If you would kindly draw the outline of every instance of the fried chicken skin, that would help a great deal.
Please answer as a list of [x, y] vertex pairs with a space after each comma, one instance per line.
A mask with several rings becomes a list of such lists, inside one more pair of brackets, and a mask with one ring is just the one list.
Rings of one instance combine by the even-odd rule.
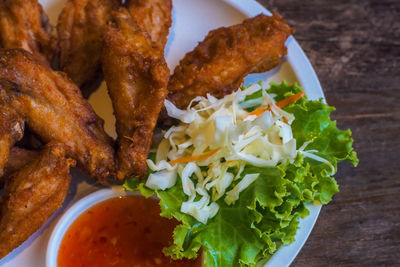
[[5, 200], [1, 207], [0, 232], [0, 258], [4, 257], [14, 249], [20, 245], [42, 226], [53, 213], [62, 206], [68, 190], [71, 178], [69, 171], [70, 167], [75, 165], [75, 161], [66, 157], [67, 146], [60, 143], [50, 143], [44, 148], [39, 157], [8, 178], [8, 182], [6, 186]]
[[32, 53], [40, 60], [44, 62], [51, 62], [55, 54], [56, 48], [56, 40], [55, 35], [52, 34], [52, 28], [38, 0], [0, 0], [0, 47], [8, 49], [15, 48], [22, 48]]
[[96, 86], [92, 83], [98, 84], [101, 74], [101, 52], [103, 44], [103, 32], [112, 10], [118, 8], [121, 4], [119, 0], [68, 0], [60, 15], [58, 22], [57, 29], [59, 40], [59, 67], [81, 88], [83, 95], [87, 98]]
[[40, 154], [40, 152], [35, 150], [31, 150], [15, 146], [11, 148], [8, 159], [7, 163], [5, 164], [4, 171], [4, 177], [7, 177], [13, 173], [19, 170], [29, 163], [36, 159]]
[[169, 77], [169, 70], [165, 60], [163, 50], [161, 46], [151, 41], [149, 36], [131, 17], [125, 9], [121, 8], [118, 12], [114, 12], [111, 23], [107, 27], [105, 33], [105, 42], [102, 59], [104, 75], [112, 101], [116, 120], [116, 128], [118, 136], [118, 147], [116, 159], [117, 165], [117, 178], [122, 179], [128, 176], [145, 177], [147, 170], [146, 160], [148, 155], [152, 139], [152, 134], [161, 108], [167, 92], [167, 85]]
[[219, 98], [238, 89], [244, 78], [248, 73], [264, 72], [278, 66], [283, 56], [287, 55], [287, 50], [285, 46], [285, 40], [294, 32], [277, 13], [271, 17], [260, 15], [247, 19], [241, 24], [228, 27], [223, 27], [209, 32], [205, 39], [192, 51], [186, 54], [175, 69], [173, 74], [170, 79], [168, 86], [169, 93], [167, 99], [169, 100], [179, 108], [183, 108], [187, 107], [191, 100], [197, 96], [206, 96], [207, 93]]
[[126, 6], [128, 10], [132, 17], [136, 19], [137, 23], [150, 35], [152, 41], [159, 44], [160, 46], [165, 47], [170, 28], [172, 24], [172, 18], [171, 14], [172, 8], [172, 0], [126, 0]]
[[66, 77], [63, 73], [54, 71], [37, 61], [30, 53], [20, 49], [0, 51], [0, 100], [12, 106], [25, 120], [30, 129], [39, 136], [44, 142], [57, 141], [68, 145], [74, 158], [78, 161], [78, 165], [91, 176], [96, 178], [99, 182], [103, 182], [113, 169], [114, 165], [112, 139], [104, 132], [102, 120], [96, 115], [91, 107], [81, 94], [79, 88]]
[[16, 142], [22, 139], [24, 131], [24, 122], [22, 118], [13, 108], [6, 104], [0, 104], [0, 184], [1, 182], [4, 168], [8, 160], [10, 153], [11, 148], [13, 147]]

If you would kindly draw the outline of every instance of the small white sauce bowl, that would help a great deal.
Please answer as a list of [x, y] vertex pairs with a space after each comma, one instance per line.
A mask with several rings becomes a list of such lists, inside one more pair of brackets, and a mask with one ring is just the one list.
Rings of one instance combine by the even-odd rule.
[[57, 267], [57, 260], [59, 248], [65, 234], [73, 222], [85, 211], [91, 207], [99, 203], [111, 198], [123, 196], [134, 195], [139, 194], [129, 191], [125, 191], [122, 186], [118, 186], [99, 190], [91, 194], [90, 194], [78, 201], [65, 212], [58, 222], [52, 233], [47, 247], [46, 258], [46, 267]]

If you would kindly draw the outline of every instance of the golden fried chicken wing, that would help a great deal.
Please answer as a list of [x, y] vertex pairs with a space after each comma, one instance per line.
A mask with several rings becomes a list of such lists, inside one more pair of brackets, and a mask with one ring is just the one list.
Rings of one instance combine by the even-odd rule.
[[9, 49], [12, 48], [22, 48], [30, 52], [44, 62], [51, 62], [55, 54], [56, 46], [56, 40], [55, 35], [52, 34], [52, 28], [38, 0], [0, 0], [0, 47]]
[[66, 157], [67, 146], [60, 143], [49, 143], [41, 153], [39, 157], [8, 178], [4, 203], [2, 203], [0, 225], [0, 258], [2, 258], [24, 242], [32, 234], [38, 230], [54, 212], [62, 206], [69, 187], [71, 177], [69, 171], [70, 167], [74, 165], [75, 161]]
[[126, 6], [128, 10], [131, 15], [144, 30], [148, 32], [150, 36], [152, 41], [159, 44], [164, 47], [167, 41], [167, 37], [169, 33], [169, 29], [172, 23], [171, 13], [172, 9], [172, 0], [126, 0]]
[[137, 25], [126, 10], [122, 8], [118, 12], [114, 12], [112, 21], [105, 30], [105, 42], [102, 59], [104, 75], [112, 101], [116, 120], [116, 127], [118, 136], [117, 165], [117, 178], [122, 179], [130, 175], [134, 175], [138, 177], [144, 177], [147, 173], [146, 161], [150, 147], [154, 128], [167, 91], [167, 85], [169, 77], [169, 70], [165, 60], [162, 47], [151, 41], [149, 35]]
[[16, 142], [22, 139], [24, 131], [24, 122], [22, 118], [13, 108], [6, 104], [0, 104], [0, 181], [3, 174], [3, 170], [8, 160], [11, 148], [13, 147]]
[[228, 27], [224, 27], [211, 31], [201, 43], [192, 51], [186, 54], [175, 69], [173, 74], [170, 79], [168, 86], [169, 93], [167, 98], [179, 108], [185, 108], [195, 96], [204, 96], [208, 93], [216, 97], [221, 97], [232, 92], [238, 88], [247, 74], [257, 72], [264, 72], [277, 66], [280, 62], [281, 58], [287, 54], [287, 50], [285, 46], [285, 40], [294, 32], [277, 13], [271, 17], [260, 15], [247, 19], [241, 24]]
[[120, 4], [120, 0], [68, 0], [59, 17], [57, 28], [59, 40], [59, 50], [60, 48], [59, 61], [60, 69], [67, 73], [70, 78], [80, 87], [84, 96], [88, 97], [95, 86], [91, 83], [97, 84], [101, 75], [101, 52], [103, 44], [103, 31], [112, 10], [118, 8]]
[[29, 150], [15, 146], [11, 148], [8, 159], [7, 163], [5, 164], [4, 171], [4, 177], [8, 177], [11, 174], [19, 170], [29, 163], [36, 159], [40, 154], [40, 152], [35, 150]]
[[113, 169], [114, 165], [112, 139], [104, 132], [102, 120], [96, 115], [91, 107], [81, 94], [78, 87], [73, 83], [62, 73], [56, 72], [38, 61], [29, 53], [21, 49], [0, 51], [0, 100], [14, 107], [17, 112], [25, 119], [28, 125], [44, 142], [57, 141], [66, 144], [70, 147], [74, 158], [78, 161], [78, 165], [90, 175], [97, 178], [99, 182], [103, 182]]

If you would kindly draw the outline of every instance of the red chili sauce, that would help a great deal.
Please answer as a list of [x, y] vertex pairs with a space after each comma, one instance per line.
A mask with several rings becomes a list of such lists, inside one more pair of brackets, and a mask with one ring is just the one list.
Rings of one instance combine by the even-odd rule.
[[201, 266], [201, 256], [195, 260], [186, 260], [174, 261], [162, 253], [162, 248], [172, 244], [172, 231], [179, 222], [160, 217], [160, 208], [156, 199], [146, 199], [140, 196], [130, 196], [109, 199], [92, 207], [82, 214], [70, 227], [63, 238], [58, 254], [58, 267], [89, 267], [94, 266], [98, 267], [107, 266], [117, 267], [174, 266]]

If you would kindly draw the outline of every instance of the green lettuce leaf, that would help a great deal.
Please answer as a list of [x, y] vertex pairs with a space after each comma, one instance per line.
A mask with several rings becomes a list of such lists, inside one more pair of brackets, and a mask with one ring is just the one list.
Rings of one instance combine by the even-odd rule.
[[[260, 259], [271, 257], [276, 250], [283, 245], [289, 244], [294, 241], [300, 218], [308, 216], [309, 212], [305, 205], [309, 202], [328, 203], [339, 190], [338, 186], [334, 178], [330, 176], [331, 170], [328, 165], [303, 156], [299, 152], [294, 162], [282, 164], [275, 167], [261, 168], [247, 165], [242, 174], [260, 173], [259, 177], [245, 190], [240, 194], [240, 198], [233, 205], [229, 206], [221, 199], [217, 201], [220, 208], [216, 216], [209, 220], [206, 225], [199, 222], [189, 215], [180, 212], [181, 203], [187, 200], [179, 180], [173, 187], [164, 191], [153, 191], [145, 187], [143, 182], [133, 179], [128, 179], [124, 185], [127, 190], [139, 190], [146, 197], [156, 194], [160, 200], [161, 216], [169, 218], [175, 218], [182, 223], [174, 229], [174, 244], [164, 249], [164, 253], [175, 259], [188, 258], [196, 258], [201, 250], [204, 256], [204, 266], [255, 266]], [[314, 140], [306, 148], [318, 150], [318, 155], [328, 160], [337, 169], [337, 163], [345, 160], [357, 166], [358, 160], [352, 146], [353, 141], [350, 130], [343, 131], [338, 129], [335, 122], [328, 117], [334, 109], [321, 101], [310, 101], [303, 98], [283, 109], [295, 115], [295, 119], [292, 125], [293, 134], [299, 148], [305, 141]], [[280, 84], [272, 83], [268, 93], [274, 94], [277, 101], [281, 100], [302, 90], [297, 84], [290, 85], [284, 82]], [[250, 99], [257, 97], [261, 93], [255, 93]]]

